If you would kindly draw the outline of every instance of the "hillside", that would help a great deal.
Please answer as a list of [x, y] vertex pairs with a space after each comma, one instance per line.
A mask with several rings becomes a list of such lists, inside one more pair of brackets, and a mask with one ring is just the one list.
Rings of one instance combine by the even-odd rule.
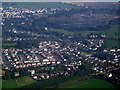
[[12, 7], [22, 8], [20, 9], [25, 8], [33, 9], [36, 8], [56, 8], [54, 7], [61, 8], [80, 8], [77, 6], [71, 5], [63, 3], [57, 2], [11, 2], [13, 3], [9, 2], [5, 2], [1, 4], [3, 4], [3, 7], [9, 7], [7, 6]]
[[78, 6], [86, 6], [94, 8], [110, 8], [117, 5], [119, 3], [109, 2], [65, 2], [67, 3], [73, 5], [71, 4]]

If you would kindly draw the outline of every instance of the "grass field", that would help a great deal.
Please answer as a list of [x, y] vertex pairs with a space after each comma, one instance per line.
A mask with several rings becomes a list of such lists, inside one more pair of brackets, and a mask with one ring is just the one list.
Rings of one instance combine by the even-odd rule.
[[89, 53], [82, 52], [80, 53], [82, 56], [91, 55]]
[[5, 48], [11, 48], [16, 46], [18, 44], [16, 43], [2, 43], [2, 47]]
[[55, 2], [18, 2], [14, 3], [16, 2], [12, 3], [8, 2], [10, 3], [5, 4], [7, 3], [3, 3], [3, 8], [4, 6], [8, 6], [8, 5], [13, 7], [17, 7], [22, 9], [23, 8], [27, 8], [31, 9], [38, 8], [53, 8], [57, 7], [64, 8], [80, 8], [78, 6], [68, 5], [63, 3]]
[[120, 29], [119, 31], [120, 25], [113, 25], [110, 29], [103, 31], [93, 31], [89, 30], [83, 31], [78, 32], [83, 36], [86, 36], [92, 33], [98, 34], [99, 33], [106, 34], [107, 38], [112, 38], [116, 39], [120, 38], [120, 33], [119, 35]]
[[107, 48], [108, 47], [110, 48], [113, 47], [120, 47], [120, 40], [107, 40], [105, 44]]
[[119, 35], [120, 29], [119, 30], [120, 26], [120, 25], [113, 25], [111, 28], [104, 31], [81, 31], [79, 32], [81, 35], [87, 37], [85, 36], [92, 34], [90, 33], [98, 34], [99, 33], [107, 35], [106, 36], [109, 40], [108, 39], [105, 43], [105, 46], [110, 48], [113, 47], [119, 47], [120, 40], [112, 40], [115, 39], [120, 39], [120, 33]]
[[66, 35], [71, 35], [76, 34], [74, 32], [61, 29], [51, 29], [48, 31], [56, 32]]
[[81, 31], [79, 32], [81, 35], [86, 37], [86, 36], [91, 34], [92, 33], [96, 34], [101, 33], [99, 31], [95, 31], [85, 30], [86, 31]]
[[108, 38], [114, 38], [115, 39], [120, 38], [120, 33], [119, 35], [120, 29], [119, 31], [120, 25], [114, 25], [110, 28], [112, 29], [106, 30], [106, 34]]
[[17, 44], [15, 43], [6, 43], [8, 44], [3, 44], [3, 46], [15, 46]]
[[27, 77], [23, 77], [13, 80], [9, 80], [3, 81], [2, 86], [2, 88], [17, 88], [30, 84], [35, 82], [31, 77], [25, 76]]
[[2, 90], [2, 81], [0, 79], [0, 90]]
[[1, 69], [0, 70], [0, 74], [5, 74], [5, 71]]
[[108, 82], [104, 80], [96, 79], [89, 79], [91, 80], [87, 80], [79, 82], [78, 82], [64, 86], [62, 87], [65, 88], [115, 88], [115, 86]]
[[[119, 43], [120, 45], [120, 40], [117, 40], [118, 39], [120, 39], [120, 33], [119, 35], [120, 29], [119, 30], [120, 26], [120, 25], [113, 25], [111, 28], [111, 29], [105, 31], [106, 33], [106, 35], [109, 40], [107, 40], [105, 44], [107, 48], [108, 46], [109, 48], [114, 47], [120, 47]], [[115, 40], [113, 40], [113, 39], [117, 39]]]

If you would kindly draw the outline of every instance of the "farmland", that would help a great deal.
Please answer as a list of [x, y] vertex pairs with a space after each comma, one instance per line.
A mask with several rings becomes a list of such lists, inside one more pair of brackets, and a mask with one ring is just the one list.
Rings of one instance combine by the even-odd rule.
[[94, 31], [87, 30], [83, 31], [80, 31], [80, 33], [81, 35], [86, 37], [86, 36], [91, 34], [92, 33], [97, 34], [101, 32], [97, 31]]
[[6, 43], [2, 44], [2, 47], [6, 48], [7, 47], [13, 47], [17, 45], [16, 43]]
[[105, 43], [106, 48], [107, 47], [111, 47], [109, 48], [114, 47], [119, 47], [120, 39], [119, 41], [120, 37], [119, 31], [120, 25], [112, 25], [110, 29], [98, 31], [94, 31], [88, 30], [90, 31], [87, 30], [78, 32], [83, 36], [86, 37], [86, 36], [91, 34], [92, 33], [97, 34], [102, 33], [100, 34], [105, 34], [107, 39]]
[[6, 3], [8, 4], [4, 3], [3, 2], [3, 6], [8, 6], [17, 7], [21, 9], [24, 8], [32, 9], [39, 8], [53, 8], [57, 7], [64, 8], [79, 8], [79, 7], [72, 5], [68, 5], [64, 3], [52, 2], [38, 2], [40, 3], [36, 2], [26, 2], [28, 3], [24, 2], [17, 2], [15, 3], [8, 3], [10, 4]]
[[110, 28], [112, 29], [106, 30], [107, 38], [111, 38], [116, 39], [120, 38], [120, 37], [119, 31], [120, 25], [114, 25]]
[[10, 80], [7, 80], [3, 81], [2, 86], [4, 88], [18, 88], [32, 83], [35, 82], [33, 79], [27, 76], [24, 76], [26, 77], [22, 77], [17, 79], [12, 80], [14, 79]]
[[3, 44], [3, 46], [15, 46], [17, 44], [15, 43], [5, 43], [7, 44]]
[[107, 39], [105, 43], [105, 46], [108, 47], [119, 47], [119, 44], [120, 40], [117, 40], [120, 38], [119, 29], [117, 28], [120, 28], [120, 25], [112, 25], [110, 29], [98, 31], [86, 30], [76, 31], [72, 32], [74, 31], [70, 31], [62, 29], [52, 29], [48, 30], [51, 32], [55, 32], [66, 35], [75, 35], [77, 33], [78, 35], [78, 33], [82, 35], [80, 36], [87, 37], [85, 36], [92, 34], [90, 33], [97, 34], [101, 34], [99, 33], [104, 34], [105, 34]]
[[111, 29], [105, 31], [107, 39], [108, 39], [105, 44], [107, 48], [108, 47], [119, 47], [120, 39], [119, 41], [120, 37], [119, 31], [120, 25], [113, 25], [111, 28]]
[[74, 32], [65, 30], [63, 29], [50, 29], [50, 31], [55, 32], [66, 35], [71, 35], [76, 34]]
[[86, 80], [79, 82], [74, 83], [64, 86], [62, 87], [64, 88], [115, 88], [115, 86], [111, 84], [106, 81], [98, 79], [88, 79], [90, 80]]
[[112, 25], [110, 29], [98, 31], [97, 30], [95, 31], [90, 30], [80, 31], [80, 32], [82, 36], [86, 36], [92, 33], [98, 34], [99, 33], [106, 34], [107, 38], [117, 39], [120, 38], [119, 30], [120, 26], [120, 25]]
[[107, 40], [105, 44], [107, 48], [108, 47], [119, 47], [120, 40]]
[[0, 90], [2, 86], [1, 80], [0, 83]]

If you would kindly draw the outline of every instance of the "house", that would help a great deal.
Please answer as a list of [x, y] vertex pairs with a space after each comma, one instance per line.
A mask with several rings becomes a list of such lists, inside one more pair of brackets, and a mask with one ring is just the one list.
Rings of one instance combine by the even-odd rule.
[[112, 73], [109, 73], [108, 75], [107, 73], [107, 77], [110, 77], [108, 78], [112, 77]]
[[46, 32], [48, 29], [46, 26], [45, 28]]
[[50, 76], [48, 75], [46, 75], [47, 80]]
[[37, 76], [33, 76], [34, 80], [35, 79], [39, 78]]
[[31, 75], [35, 74], [35, 70], [28, 70], [28, 72], [31, 72]]
[[120, 49], [117, 49], [118, 52], [120, 52]]
[[19, 72], [15, 72], [15, 76], [19, 76]]
[[115, 52], [117, 50], [113, 49], [110, 49], [111, 52]]

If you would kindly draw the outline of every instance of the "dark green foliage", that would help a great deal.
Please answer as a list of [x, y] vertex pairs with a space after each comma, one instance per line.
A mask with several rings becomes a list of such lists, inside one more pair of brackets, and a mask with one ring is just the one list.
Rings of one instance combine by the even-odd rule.
[[4, 74], [3, 79], [7, 80], [11, 79], [11, 71], [7, 70], [5, 72], [5, 76]]
[[114, 56], [110, 54], [106, 53], [97, 53], [93, 55], [93, 56], [98, 58], [104, 60], [114, 59]]

